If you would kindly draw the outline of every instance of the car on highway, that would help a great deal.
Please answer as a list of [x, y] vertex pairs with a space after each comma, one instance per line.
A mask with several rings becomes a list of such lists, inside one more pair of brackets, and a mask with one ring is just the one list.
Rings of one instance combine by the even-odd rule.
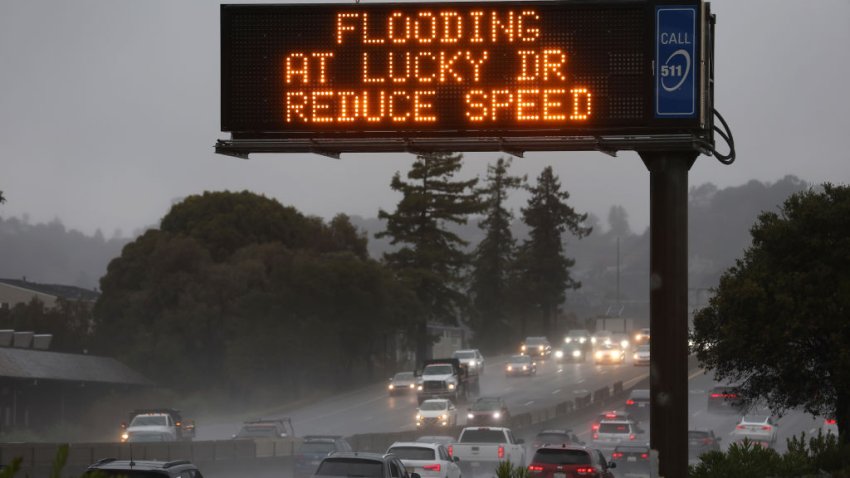
[[451, 399], [455, 404], [478, 393], [479, 387], [479, 376], [477, 371], [467, 369], [457, 358], [442, 358], [438, 359], [424, 360], [423, 369], [418, 374], [417, 399], [419, 403], [432, 398], [442, 398]]
[[599, 347], [599, 346], [612, 343], [611, 336], [611, 332], [606, 330], [601, 330], [594, 332], [591, 336], [591, 343], [593, 347]]
[[130, 424], [122, 423], [121, 427], [123, 430], [120, 437], [122, 442], [161, 442], [190, 441], [195, 435], [195, 423], [191, 420], [183, 420], [180, 410], [165, 408], [157, 408], [155, 409], [137, 409], [130, 413]]
[[448, 399], [430, 399], [422, 402], [417, 410], [416, 417], [416, 423], [417, 429], [423, 430], [425, 429], [454, 427], [457, 423], [457, 410], [455, 405]]
[[308, 435], [302, 438], [304, 439], [298, 448], [294, 457], [294, 463], [293, 476], [296, 478], [309, 477], [314, 474], [322, 459], [336, 452], [343, 452], [352, 451], [352, 448], [346, 439], [341, 436], [331, 435]]
[[731, 435], [737, 442], [744, 439], [765, 444], [769, 447], [773, 447], [777, 442], [778, 425], [775, 419], [769, 415], [745, 415], [740, 420]]
[[585, 362], [589, 348], [579, 343], [564, 344], [561, 348], [555, 351], [555, 357], [556, 361], [561, 363], [566, 362], [571, 362], [580, 363]]
[[576, 344], [587, 347], [591, 346], [591, 336], [588, 330], [584, 329], [573, 329], [568, 331], [564, 339], [564, 344], [568, 345], [571, 344]]
[[401, 394], [415, 393], [418, 380], [414, 372], [411, 371], [407, 372], [401, 372], [397, 373], [389, 380], [390, 382], [388, 386], [388, 392], [390, 396]]
[[632, 345], [628, 335], [623, 333], [614, 333], [611, 337], [612, 344], [617, 345], [624, 350], [628, 350]]
[[598, 431], [600, 423], [604, 420], [623, 420], [637, 422], [631, 415], [623, 411], [615, 411], [606, 411], [598, 415], [593, 421], [591, 425], [591, 433]]
[[550, 343], [546, 337], [538, 336], [534, 336], [532, 337], [526, 337], [520, 348], [521, 354], [528, 355], [532, 357], [536, 357], [541, 359], [545, 359], [549, 358], [552, 352], [552, 348]]
[[616, 478], [611, 470], [617, 467], [617, 463], [606, 461], [600, 450], [579, 446], [560, 445], [562, 446], [545, 446], [537, 449], [528, 467], [528, 473], [531, 478]]
[[592, 437], [593, 445], [599, 447], [606, 447], [610, 448], [622, 443], [636, 442], [637, 436], [643, 432], [634, 421], [618, 419], [610, 420], [606, 419], [601, 422], [597, 431], [593, 433]]
[[415, 440], [419, 443], [432, 443], [439, 444], [443, 445], [447, 447], [451, 444], [455, 442], [456, 437], [452, 436], [442, 435], [428, 435], [424, 436], [421, 436]]
[[634, 419], [638, 421], [644, 421], [649, 418], [650, 410], [650, 389], [632, 389], [625, 403], [625, 410]]
[[625, 351], [617, 344], [611, 344], [603, 345], [596, 347], [593, 357], [595, 364], [621, 364], [625, 362]]
[[500, 397], [479, 397], [468, 410], [466, 423], [468, 426], [491, 425], [502, 425], [510, 422], [510, 412], [504, 400]]
[[505, 376], [508, 377], [520, 375], [530, 376], [537, 374], [537, 363], [528, 355], [513, 355], [506, 361], [505, 370]]
[[478, 349], [468, 349], [466, 350], [458, 350], [453, 353], [451, 357], [458, 359], [460, 363], [467, 367], [468, 370], [476, 371], [480, 375], [484, 375], [484, 368], [485, 364], [484, 357]]
[[366, 478], [421, 478], [417, 473], [409, 473], [399, 457], [394, 455], [362, 452], [336, 452], [323, 459], [316, 470], [315, 477]]
[[637, 345], [642, 345], [649, 344], [651, 336], [650, 335], [650, 328], [641, 328], [634, 334], [634, 338], [633, 342]]
[[201, 471], [189, 461], [185, 460], [168, 461], [142, 460], [118, 460], [114, 458], [107, 458], [90, 465], [82, 476], [86, 478], [154, 478], [160, 477], [173, 478], [203, 478]]
[[643, 444], [625, 444], [616, 446], [611, 455], [611, 461], [617, 464], [617, 475], [621, 477], [649, 477], [651, 472], [650, 469], [650, 446]]
[[743, 411], [743, 405], [740, 399], [738, 387], [725, 385], [727, 386], [715, 386], [709, 391], [707, 401], [707, 410], [711, 413], [733, 413], [738, 414]]
[[409, 473], [417, 473], [423, 478], [460, 478], [462, 473], [458, 464], [459, 459], [450, 456], [445, 446], [434, 443], [410, 442], [394, 442], [386, 452], [399, 458]]
[[516, 439], [511, 430], [503, 427], [466, 427], [461, 432], [456, 443], [449, 446], [449, 452], [452, 457], [458, 457], [463, 474], [468, 477], [479, 475], [488, 476], [493, 476], [499, 463], [507, 461], [524, 468], [526, 462], [526, 451], [523, 439]]
[[232, 436], [235, 439], [274, 439], [292, 437], [296, 435], [290, 418], [285, 417], [276, 419], [256, 419], [245, 421], [238, 432]]
[[710, 451], [720, 451], [720, 444], [721, 438], [715, 436], [713, 430], [688, 430], [688, 449], [689, 457], [698, 457]]
[[647, 344], [643, 345], [639, 345], [635, 351], [633, 355], [633, 364], [636, 366], [646, 366], [650, 364], [650, 346]]
[[539, 432], [532, 441], [532, 448], [537, 449], [546, 446], [575, 445], [584, 445], [585, 443], [581, 440], [578, 437], [571, 429], [550, 429]]

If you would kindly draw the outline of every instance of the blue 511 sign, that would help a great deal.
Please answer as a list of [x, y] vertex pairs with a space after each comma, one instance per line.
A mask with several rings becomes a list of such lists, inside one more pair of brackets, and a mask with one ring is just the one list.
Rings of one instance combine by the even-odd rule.
[[666, 5], [656, 7], [656, 37], [655, 80], [655, 117], [660, 118], [696, 118], [698, 113], [697, 109], [698, 89], [696, 72], [699, 67], [697, 25], [699, 15], [698, 6], [684, 6]]

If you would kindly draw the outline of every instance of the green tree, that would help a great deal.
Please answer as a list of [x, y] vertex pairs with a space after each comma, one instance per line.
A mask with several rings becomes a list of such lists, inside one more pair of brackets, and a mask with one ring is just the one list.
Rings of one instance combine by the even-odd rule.
[[[576, 262], [564, 254], [563, 234], [568, 231], [580, 239], [591, 233], [591, 228], [584, 224], [587, 219], [587, 214], [580, 214], [567, 204], [569, 193], [561, 189], [561, 185], [551, 166], [545, 168], [537, 179], [537, 185], [527, 188], [531, 194], [527, 207], [522, 209], [522, 219], [530, 228], [530, 236], [519, 249], [518, 260], [519, 286], [523, 291], [523, 295], [531, 307], [539, 313], [543, 333], [547, 335], [551, 333], [552, 324], [565, 297], [566, 289], [578, 289], [582, 284], [573, 279], [569, 270]], [[521, 335], [526, 335], [525, 319], [523, 315]]]
[[384, 255], [384, 260], [416, 295], [421, 305], [422, 315], [417, 318], [410, 334], [415, 342], [416, 359], [419, 364], [424, 360], [431, 340], [427, 332], [427, 322], [456, 323], [459, 312], [466, 304], [462, 290], [463, 270], [468, 264], [468, 256], [462, 249], [468, 243], [446, 228], [448, 223], [465, 224], [468, 216], [482, 209], [474, 190], [478, 180], [453, 180], [454, 175], [462, 168], [462, 155], [446, 153], [427, 153], [418, 155], [407, 177], [410, 181], [403, 181], [397, 171], [391, 182], [391, 188], [403, 195], [394, 213], [379, 210], [379, 218], [386, 221], [386, 228], [375, 237], [390, 237], [392, 245], [401, 246], [398, 250]]
[[809, 413], [836, 418], [842, 444], [850, 441], [850, 301], [850, 187], [827, 185], [820, 191], [809, 190], [791, 195], [777, 212], [763, 212], [751, 229], [752, 244], [735, 264], [722, 275], [716, 293], [708, 305], [695, 316], [693, 333], [694, 347], [699, 361], [720, 380], [729, 380], [740, 384], [742, 396], [748, 401], [764, 400], [772, 409], [781, 410], [802, 407]]
[[478, 245], [473, 253], [471, 279], [469, 288], [472, 299], [471, 324], [480, 347], [498, 347], [504, 344], [510, 335], [503, 333], [509, 326], [510, 293], [510, 276], [514, 266], [516, 243], [510, 228], [513, 217], [512, 212], [505, 207], [505, 202], [510, 191], [522, 187], [527, 178], [507, 175], [511, 163], [509, 159], [499, 158], [495, 165], [488, 165], [486, 185], [478, 190], [485, 208], [485, 218], [479, 222], [479, 227], [485, 231], [485, 237]]

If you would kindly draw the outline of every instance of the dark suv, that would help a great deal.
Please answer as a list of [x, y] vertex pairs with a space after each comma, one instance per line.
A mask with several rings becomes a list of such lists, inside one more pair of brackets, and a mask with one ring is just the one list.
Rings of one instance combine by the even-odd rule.
[[353, 451], [350, 445], [342, 436], [326, 435], [308, 435], [303, 438], [303, 441], [295, 455], [294, 466], [294, 477], [298, 478], [313, 476], [322, 459], [336, 452], [342, 452]]
[[625, 411], [634, 419], [640, 421], [648, 420], [650, 411], [650, 390], [646, 389], [633, 389], [630, 393], [630, 395], [625, 404]]
[[340, 477], [345, 478], [349, 477], [368, 478], [421, 478], [418, 473], [409, 473], [404, 465], [398, 457], [392, 454], [363, 453], [359, 452], [337, 452], [323, 459], [315, 473], [316, 477]]
[[90, 465], [82, 477], [90, 477], [151, 478], [204, 478], [196, 466], [185, 460], [165, 462], [160, 461], [134, 460], [119, 460], [112, 458], [107, 458]]

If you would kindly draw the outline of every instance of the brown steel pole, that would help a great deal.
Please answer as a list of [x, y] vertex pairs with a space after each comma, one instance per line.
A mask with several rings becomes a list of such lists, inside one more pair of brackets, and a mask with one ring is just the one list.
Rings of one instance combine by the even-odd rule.
[[688, 399], [687, 376], [688, 349], [687, 345], [688, 323], [687, 299], [688, 295], [687, 266], [688, 220], [688, 171], [698, 155], [698, 152], [644, 152], [639, 153], [650, 173], [650, 325], [651, 329], [650, 356], [650, 446], [659, 452], [659, 476], [667, 478], [686, 478], [688, 466], [687, 434], [688, 426]]

